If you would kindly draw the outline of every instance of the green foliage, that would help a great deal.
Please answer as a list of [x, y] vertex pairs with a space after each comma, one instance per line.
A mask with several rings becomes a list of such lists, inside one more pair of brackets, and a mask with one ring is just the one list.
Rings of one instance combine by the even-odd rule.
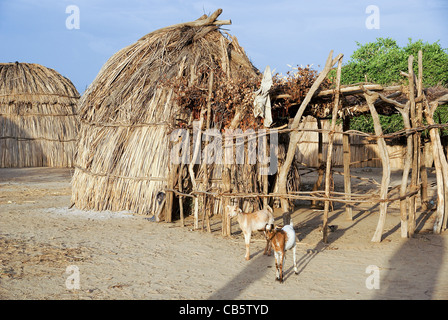
[[[423, 85], [426, 87], [438, 85], [448, 86], [448, 50], [441, 47], [438, 41], [432, 44], [419, 40], [413, 43], [411, 38], [407, 45], [403, 47], [399, 46], [396, 41], [390, 38], [377, 38], [376, 42], [361, 44], [357, 42], [358, 48], [352, 55], [347, 63], [342, 67], [341, 82], [344, 84], [352, 84], [362, 82], [371, 82], [384, 85], [401, 84], [407, 84], [407, 78], [400, 75], [400, 71], [408, 72], [408, 56], [414, 55], [414, 71], [417, 75], [418, 69], [418, 51], [422, 49], [423, 61]], [[380, 116], [381, 125], [385, 134], [395, 132], [403, 129], [403, 123], [401, 115], [398, 114], [390, 116]], [[374, 133], [373, 123], [370, 115], [363, 115], [352, 119], [350, 129], [370, 133]], [[443, 123], [448, 123], [448, 106], [441, 106], [436, 111], [434, 118], [435, 120], [439, 119]], [[441, 134], [447, 134], [446, 130], [441, 130]], [[334, 77], [335, 72], [330, 76]]]
[[[403, 120], [401, 114], [392, 114], [394, 115], [388, 116], [379, 115], [380, 121], [384, 134], [393, 133], [400, 130], [404, 128]], [[365, 114], [352, 118], [350, 124], [350, 130], [356, 130], [367, 133], [374, 133], [374, 127], [372, 119], [370, 114]]]
[[438, 41], [432, 44], [424, 43], [421, 39], [413, 43], [410, 38], [407, 46], [402, 49], [405, 51], [406, 56], [412, 55], [415, 57], [414, 62], [414, 72], [417, 72], [418, 68], [417, 63], [418, 51], [422, 49], [423, 63], [423, 82], [424, 86], [433, 86], [437, 85], [448, 86], [448, 50], [441, 47]]
[[432, 44], [419, 40], [413, 43], [411, 38], [405, 47], [400, 47], [395, 40], [388, 38], [377, 38], [376, 42], [367, 43], [363, 45], [357, 42], [358, 48], [352, 55], [351, 58], [343, 68], [341, 79], [342, 84], [351, 84], [366, 81], [386, 85], [397, 83], [403, 83], [406, 79], [400, 75], [400, 71], [408, 72], [408, 56], [414, 55], [414, 72], [417, 72], [417, 61], [418, 51], [422, 49], [423, 59], [423, 80], [424, 86], [432, 86], [437, 85], [448, 86], [448, 53], [447, 49], [442, 49], [438, 41]]
[[[404, 129], [404, 125], [403, 120], [401, 114], [392, 114], [394, 115], [387, 116], [379, 115], [380, 121], [384, 134], [393, 133]], [[372, 118], [370, 114], [365, 114], [355, 117], [351, 118], [350, 125], [350, 129], [368, 133], [374, 134], [374, 127]], [[435, 122], [439, 124], [443, 124], [448, 123], [448, 105], [440, 105], [436, 110], [433, 117]], [[442, 136], [448, 135], [448, 129], [440, 129], [439, 131]], [[429, 134], [425, 131], [422, 135], [426, 136]], [[427, 124], [425, 120], [423, 120], [425, 126]]]
[[[434, 119], [435, 123], [442, 124], [448, 123], [448, 105], [442, 105], [438, 107], [434, 113]], [[448, 135], [448, 129], [440, 129], [440, 134], [443, 136]]]

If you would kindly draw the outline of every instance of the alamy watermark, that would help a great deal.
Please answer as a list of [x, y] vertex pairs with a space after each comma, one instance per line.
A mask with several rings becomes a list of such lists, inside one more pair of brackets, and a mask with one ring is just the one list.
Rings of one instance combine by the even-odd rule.
[[70, 15], [66, 18], [65, 24], [67, 29], [71, 30], [74, 29], [80, 29], [80, 10], [78, 6], [74, 5], [68, 5], [66, 8], [65, 12]]
[[366, 269], [365, 273], [369, 274], [365, 281], [366, 288], [370, 290], [375, 289], [380, 289], [380, 270], [378, 266], [374, 265], [369, 265]]
[[367, 5], [365, 12], [367, 14], [371, 14], [366, 18], [365, 22], [365, 25], [367, 29], [380, 29], [380, 10], [378, 6], [374, 5], [369, 5], [368, 7]]
[[79, 267], [75, 265], [68, 265], [66, 269], [66, 274], [69, 274], [65, 282], [66, 288], [68, 290], [76, 290], [80, 289], [80, 274]]
[[[278, 169], [278, 131], [262, 129], [258, 130], [250, 129], [243, 131], [239, 129], [232, 130], [228, 129], [221, 133], [218, 129], [208, 129], [203, 132], [199, 129], [198, 121], [193, 122], [193, 131], [192, 144], [190, 144], [190, 131], [185, 129], [176, 129], [170, 135], [170, 140], [172, 143], [172, 147], [170, 151], [170, 160], [171, 164], [199, 164], [203, 163], [208, 164], [260, 164], [260, 174], [265, 175], [271, 175], [276, 173]], [[201, 149], [202, 142], [205, 142], [205, 147]]]

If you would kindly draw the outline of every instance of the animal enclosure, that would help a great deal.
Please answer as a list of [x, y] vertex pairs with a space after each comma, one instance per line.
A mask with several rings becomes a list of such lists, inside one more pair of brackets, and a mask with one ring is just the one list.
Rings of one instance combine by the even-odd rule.
[[[330, 53], [322, 71], [318, 73], [306, 68], [300, 69], [295, 77], [273, 78], [268, 67], [263, 74], [253, 66], [235, 37], [220, 30], [220, 26], [230, 24], [230, 20], [216, 20], [223, 10], [218, 10], [212, 15], [154, 31], [133, 44], [121, 50], [109, 59], [80, 101], [80, 120], [81, 124], [73, 184], [72, 203], [81, 209], [110, 210], [133, 210], [138, 213], [158, 215], [163, 212], [165, 221], [170, 222], [178, 212], [182, 225], [187, 211], [194, 216], [194, 229], [210, 227], [210, 216], [219, 214], [222, 219], [222, 235], [231, 235], [231, 223], [223, 208], [235, 203], [247, 211], [255, 211], [269, 204], [279, 203], [286, 221], [297, 199], [325, 203], [323, 214], [323, 241], [327, 242], [327, 227], [330, 203], [339, 202], [345, 205], [347, 218], [352, 220], [352, 208], [358, 204], [380, 204], [379, 221], [371, 241], [381, 242], [389, 202], [400, 201], [402, 237], [410, 237], [415, 231], [416, 210], [429, 211], [427, 171], [433, 161], [437, 177], [437, 192], [436, 220], [432, 231], [439, 233], [447, 227], [448, 193], [448, 166], [438, 131], [448, 125], [435, 123], [433, 115], [436, 108], [448, 100], [447, 90], [443, 88], [424, 88], [422, 78], [422, 55], [409, 57], [409, 69], [402, 71], [403, 84], [385, 86], [372, 83], [360, 83], [344, 86], [340, 84], [343, 55]], [[373, 160], [382, 167], [382, 179], [378, 194], [374, 197], [354, 192], [350, 184], [350, 169]], [[383, 134], [378, 114], [388, 115], [401, 113], [405, 129], [391, 134]], [[374, 135], [348, 129], [352, 116], [369, 113], [373, 118], [375, 130]], [[313, 191], [301, 190], [299, 169], [305, 166], [319, 173]], [[391, 159], [403, 172], [398, 198], [390, 196]], [[344, 192], [335, 192], [330, 186], [335, 165], [343, 168]], [[387, 146], [387, 142], [398, 137], [405, 141], [405, 147], [394, 150]], [[311, 142], [318, 147], [311, 162], [305, 145]], [[217, 160], [218, 150], [230, 161], [202, 161], [212, 156]], [[265, 174], [270, 162], [265, 159], [276, 160], [276, 169]], [[375, 149], [371, 154], [365, 153], [365, 145], [372, 145]], [[422, 132], [428, 132], [431, 140], [422, 139]], [[309, 141], [307, 135], [317, 135], [317, 140]], [[166, 195], [157, 202], [157, 195], [162, 192]], [[317, 128], [308, 126], [315, 120]], [[329, 77], [329, 72], [335, 72], [335, 78]], [[426, 159], [430, 151], [433, 160]], [[414, 73], [414, 59], [418, 67]], [[325, 126], [320, 123], [330, 120]], [[417, 194], [421, 202], [416, 202]]]

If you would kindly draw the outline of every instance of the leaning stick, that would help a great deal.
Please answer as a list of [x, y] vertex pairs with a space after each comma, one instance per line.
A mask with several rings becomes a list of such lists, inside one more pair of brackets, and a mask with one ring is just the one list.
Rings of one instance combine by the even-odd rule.
[[[336, 84], [336, 91], [334, 100], [334, 104], [332, 114], [332, 120], [331, 124], [328, 144], [327, 155], [326, 167], [325, 180], [325, 194], [326, 198], [330, 198], [330, 186], [331, 164], [332, 156], [333, 152], [334, 134], [335, 131], [338, 112], [339, 102], [339, 92], [341, 75], [342, 61], [342, 55], [338, 62]], [[328, 214], [330, 202], [329, 200], [326, 200], [324, 205], [323, 226], [323, 242], [326, 243], [328, 242], [328, 227], [327, 229], [328, 221]]]
[[[374, 125], [375, 134], [380, 137], [377, 141], [379, 153], [382, 163], [383, 170], [381, 186], [380, 191], [380, 200], [383, 200], [387, 199], [388, 188], [390, 181], [390, 168], [389, 157], [385, 141], [382, 137], [382, 130], [378, 114], [374, 106], [374, 102], [378, 99], [379, 95], [376, 93], [372, 93], [366, 90], [364, 96], [368, 105], [373, 119]], [[381, 242], [382, 235], [386, 218], [387, 210], [387, 201], [382, 201], [380, 204], [380, 215], [377, 227], [371, 242]]]
[[[340, 59], [342, 58], [342, 54], [339, 54], [334, 60], [332, 59], [333, 53], [332, 49], [328, 57], [324, 68], [310, 89], [305, 98], [302, 102], [297, 112], [291, 125], [291, 129], [294, 130], [298, 128], [301, 121], [302, 116], [308, 104], [309, 103], [322, 82], [326, 77], [334, 64]], [[287, 179], [287, 174], [289, 171], [292, 161], [294, 157], [296, 147], [300, 136], [297, 131], [292, 131], [290, 138], [287, 155], [283, 164], [279, 171], [278, 186], [279, 193], [287, 193], [286, 187]], [[285, 198], [281, 198], [281, 207], [284, 212], [289, 212], [289, 206], [288, 202]]]

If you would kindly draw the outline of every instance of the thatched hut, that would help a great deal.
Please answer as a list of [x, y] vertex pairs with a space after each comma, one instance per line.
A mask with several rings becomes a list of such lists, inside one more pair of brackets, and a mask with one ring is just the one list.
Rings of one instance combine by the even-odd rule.
[[[156, 195], [167, 188], [168, 176], [170, 169], [169, 133], [183, 124], [191, 127], [191, 120], [197, 119], [201, 116], [194, 109], [186, 110], [178, 103], [178, 91], [172, 83], [177, 79], [185, 86], [197, 88], [208, 83], [210, 72], [216, 70], [214, 84], [220, 84], [236, 79], [259, 79], [259, 73], [246, 56], [235, 37], [223, 34], [220, 29], [221, 24], [230, 24], [230, 21], [216, 20], [222, 10], [217, 10], [213, 15], [202, 17], [195, 21], [176, 25], [154, 31], [113, 55], [106, 63], [80, 100], [80, 130], [75, 172], [72, 181], [72, 204], [81, 209], [108, 210], [131, 210], [136, 213], [145, 214], [153, 213], [156, 207]], [[212, 116], [212, 122], [217, 123], [216, 117]], [[215, 112], [217, 117], [223, 112]]]
[[64, 77], [54, 70], [37, 64], [14, 62], [16, 63], [0, 63], [0, 167], [33, 167], [37, 166], [60, 167], [73, 167], [77, 130], [76, 108], [79, 98], [79, 94], [70, 80]]
[[[230, 22], [216, 20], [222, 10], [218, 10], [210, 16], [154, 31], [112, 56], [103, 67], [80, 101], [80, 128], [75, 169], [72, 184], [72, 203], [81, 209], [110, 210], [130, 210], [142, 214], [155, 213], [159, 203], [165, 203], [166, 221], [171, 221], [175, 193], [179, 198], [179, 213], [183, 224], [183, 197], [194, 197], [194, 226], [198, 229], [199, 213], [203, 223], [211, 212], [222, 212], [223, 205], [233, 200], [247, 206], [248, 199], [254, 199], [253, 206], [267, 205], [268, 199], [280, 199], [285, 224], [291, 213], [291, 199], [316, 201], [320, 199], [325, 202], [323, 217], [323, 240], [327, 241], [328, 214], [331, 200], [346, 203], [347, 218], [352, 219], [352, 205], [361, 201], [365, 203], [380, 203], [380, 217], [373, 241], [380, 241], [386, 215], [388, 202], [400, 200], [403, 236], [412, 235], [415, 225], [415, 208], [409, 207], [409, 219], [406, 213], [406, 201], [413, 199], [419, 188], [417, 171], [421, 169], [422, 185], [427, 185], [424, 166], [419, 165], [419, 136], [421, 131], [429, 128], [435, 165], [438, 174], [438, 217], [434, 229], [440, 232], [441, 220], [446, 227], [448, 214], [443, 215], [443, 190], [448, 196], [447, 179], [448, 165], [435, 131], [447, 125], [436, 126], [432, 115], [438, 104], [447, 101], [447, 94], [434, 101], [428, 100], [429, 92], [423, 88], [422, 75], [415, 86], [411, 55], [409, 63], [408, 85], [385, 87], [373, 84], [358, 84], [348, 87], [341, 86], [342, 54], [333, 59], [333, 50], [329, 54], [324, 68], [318, 75], [305, 69], [301, 76], [285, 82], [269, 79], [259, 73], [246, 56], [235, 37], [223, 34], [219, 27]], [[197, 156], [208, 152], [210, 136], [220, 136], [219, 131], [257, 129], [269, 126], [269, 132], [279, 132], [277, 148], [278, 173], [260, 174], [261, 160], [254, 164], [247, 160], [250, 154], [263, 143], [244, 145], [245, 162], [234, 164], [195, 162]], [[383, 171], [379, 196], [352, 193], [350, 167], [350, 134], [366, 136], [377, 143]], [[299, 183], [297, 147], [305, 132], [303, 116], [311, 116], [320, 119], [329, 117], [331, 112], [330, 129], [311, 130], [319, 132], [318, 178], [312, 192], [298, 190]], [[392, 199], [388, 196], [390, 177], [390, 157], [384, 140], [393, 136], [406, 136], [406, 154], [399, 198]], [[344, 182], [344, 193], [330, 191], [335, 134], [342, 134]], [[172, 144], [181, 138], [174, 133], [180, 127], [194, 134], [187, 141], [193, 153], [186, 156], [191, 162], [178, 164], [171, 161]], [[401, 112], [405, 129], [393, 134], [383, 135], [378, 113]], [[348, 130], [351, 115], [369, 112], [374, 122], [375, 136]], [[322, 133], [328, 134], [328, 145], [325, 163], [322, 154]], [[223, 214], [222, 234], [230, 234], [230, 223]], [[336, 62], [338, 66], [334, 83], [327, 77]], [[338, 117], [343, 119], [342, 132], [335, 129]], [[318, 191], [325, 175], [325, 191]], [[422, 128], [424, 113], [429, 126]], [[213, 133], [201, 131], [210, 128], [218, 130]], [[195, 136], [194, 119], [199, 122]], [[412, 164], [411, 184], [407, 184]], [[419, 75], [421, 70], [421, 53], [419, 53]], [[160, 195], [161, 191], [166, 193], [165, 201]], [[263, 107], [258, 101], [269, 101]], [[408, 219], [410, 227], [408, 232], [406, 225]]]

